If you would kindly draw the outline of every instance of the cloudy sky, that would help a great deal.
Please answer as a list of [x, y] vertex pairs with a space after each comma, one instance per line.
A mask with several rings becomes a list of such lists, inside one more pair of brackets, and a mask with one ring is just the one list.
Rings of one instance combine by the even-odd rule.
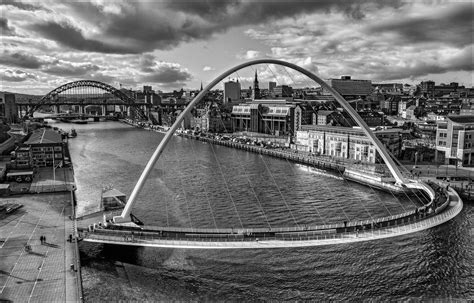
[[[375, 82], [391, 82], [416, 83], [430, 79], [438, 83], [455, 81], [473, 87], [473, 3], [469, 1], [406, 1], [386, 0], [368, 1], [332, 0], [314, 1], [189, 0], [129, 1], [125, 0], [59, 1], [46, 0], [21, 2], [13, 0], [2, 0], [0, 22], [2, 44], [0, 60], [1, 90], [37, 94], [44, 94], [62, 84], [79, 79], [95, 79], [118, 87], [120, 82], [124, 87], [137, 88], [147, 85], [165, 91], [182, 87], [192, 89], [199, 88], [201, 81], [205, 84], [230, 67], [248, 60], [258, 58], [276, 58], [296, 63], [316, 73], [325, 79], [349, 75], [358, 79], [369, 79]], [[275, 80], [281, 83], [294, 77], [276, 68], [260, 66], [262, 87], [267, 87], [266, 81]], [[242, 71], [242, 79], [251, 75]]]

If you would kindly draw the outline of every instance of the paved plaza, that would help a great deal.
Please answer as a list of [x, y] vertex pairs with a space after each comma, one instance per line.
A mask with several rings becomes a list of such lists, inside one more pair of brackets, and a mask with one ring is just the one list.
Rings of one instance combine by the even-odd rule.
[[[70, 264], [76, 264], [76, 244], [67, 241], [68, 236], [73, 232], [73, 222], [69, 217], [72, 213], [70, 192], [58, 193], [18, 196], [1, 199], [0, 203], [19, 203], [25, 206], [10, 215], [1, 214], [0, 221], [0, 300], [19, 302], [79, 302], [81, 297], [80, 284], [80, 278], [77, 271], [72, 270]], [[46, 236], [46, 241], [42, 244], [39, 236]]]

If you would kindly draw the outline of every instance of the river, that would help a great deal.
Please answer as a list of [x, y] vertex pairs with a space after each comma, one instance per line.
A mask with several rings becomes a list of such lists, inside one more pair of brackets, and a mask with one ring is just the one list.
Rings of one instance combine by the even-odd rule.
[[[465, 205], [463, 212], [454, 220], [433, 229], [385, 240], [321, 247], [260, 250], [198, 250], [142, 248], [81, 243], [80, 248], [86, 301], [132, 300], [239, 301], [274, 300], [384, 300], [474, 298], [474, 242], [471, 237], [474, 224], [472, 205]], [[146, 224], [164, 226], [203, 227], [270, 227], [330, 223], [384, 216], [413, 209], [414, 202], [353, 183], [326, 173], [282, 160], [174, 136], [167, 149], [155, 167], [137, 200], [132, 212]], [[71, 156], [74, 164], [79, 212], [86, 212], [97, 205], [103, 187], [112, 186], [129, 195], [149, 158], [164, 134], [134, 128], [116, 121], [81, 125], [55, 123], [62, 129], [76, 128], [78, 136], [69, 141]]]

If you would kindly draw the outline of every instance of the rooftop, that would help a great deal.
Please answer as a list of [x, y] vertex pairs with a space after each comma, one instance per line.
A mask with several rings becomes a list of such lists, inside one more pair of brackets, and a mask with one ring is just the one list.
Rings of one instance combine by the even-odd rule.
[[58, 143], [62, 143], [62, 139], [61, 135], [57, 132], [53, 130], [44, 128], [33, 131], [33, 132], [30, 137], [25, 143], [26, 145], [37, 144], [45, 144]]
[[453, 122], [458, 123], [465, 124], [474, 123], [474, 115], [460, 115], [456, 116], [448, 116], [447, 118]]

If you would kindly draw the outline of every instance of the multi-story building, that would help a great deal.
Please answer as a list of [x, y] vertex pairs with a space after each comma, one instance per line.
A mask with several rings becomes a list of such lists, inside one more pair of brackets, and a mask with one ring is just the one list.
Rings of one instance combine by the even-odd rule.
[[32, 151], [30, 146], [18, 146], [12, 155], [11, 159], [13, 168], [18, 169], [31, 168], [32, 155]]
[[285, 85], [278, 85], [280, 86], [276, 86], [273, 91], [273, 95], [278, 98], [285, 98], [292, 97], [293, 93], [293, 88], [289, 86]]
[[394, 96], [394, 95], [382, 101], [380, 101], [380, 107], [383, 112], [388, 115], [394, 115], [398, 114], [398, 105], [401, 100], [400, 96]]
[[380, 126], [384, 125], [384, 115], [380, 113], [371, 111], [365, 111], [363, 112], [358, 112], [359, 116], [365, 121], [367, 125], [373, 127]]
[[305, 126], [302, 126], [302, 130], [296, 132], [296, 144], [299, 149], [304, 149], [309, 152], [340, 158], [351, 159], [371, 163], [375, 163], [376, 159], [376, 149], [371, 143], [370, 139], [366, 137], [361, 129], [350, 128], [334, 126], [316, 125], [309, 125]]
[[448, 116], [446, 121], [438, 122], [436, 134], [436, 161], [444, 162], [446, 164], [462, 166], [474, 166], [474, 116], [462, 115], [456, 116]]
[[15, 95], [16, 94], [8, 93], [4, 93], [2, 99], [0, 96], [0, 115], [4, 120], [7, 124], [10, 124], [18, 122], [18, 109], [16, 104]]
[[255, 132], [276, 135], [294, 135], [295, 131], [300, 129], [302, 122], [302, 107], [297, 103], [284, 100], [271, 100], [264, 99], [260, 100], [255, 100], [251, 103], [241, 104], [232, 107], [232, 128], [234, 132], [239, 131]]
[[[363, 162], [374, 163], [380, 159], [375, 147], [370, 140], [360, 128], [352, 128], [335, 126], [319, 125], [308, 125], [302, 127], [301, 131], [297, 131], [296, 140], [296, 145], [298, 149], [330, 156], [338, 158], [350, 159]], [[389, 129], [374, 132], [379, 139], [393, 155], [397, 156], [400, 154], [402, 138], [400, 129]]]
[[327, 80], [327, 83], [346, 99], [356, 99], [362, 97], [366, 97], [372, 93], [374, 89], [373, 90], [372, 84], [370, 80], [355, 80], [348, 76], [342, 76], [341, 79], [331, 79]]
[[276, 82], [270, 81], [269, 83], [269, 87], [268, 89], [271, 95], [272, 93], [273, 95], [274, 91], [275, 87], [276, 89], [277, 84]]
[[224, 83], [224, 98], [223, 103], [226, 104], [234, 102], [239, 102], [241, 99], [241, 85], [239, 81], [233, 82], [235, 81], [229, 81]]
[[427, 97], [433, 97], [435, 93], [435, 82], [433, 81], [422, 81], [420, 84], [420, 89], [422, 94]]
[[22, 145], [31, 148], [31, 165], [34, 166], [41, 166], [39, 167], [58, 165], [64, 160], [65, 156], [65, 144], [63, 141], [61, 134], [53, 130], [44, 128], [33, 131], [29, 139]]

